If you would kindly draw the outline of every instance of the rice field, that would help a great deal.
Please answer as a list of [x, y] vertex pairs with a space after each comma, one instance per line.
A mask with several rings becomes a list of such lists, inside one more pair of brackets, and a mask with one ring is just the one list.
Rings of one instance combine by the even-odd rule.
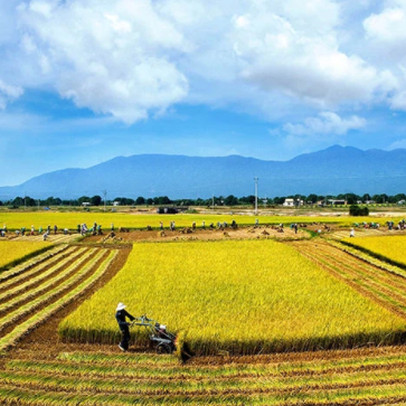
[[23, 258], [50, 247], [50, 244], [45, 242], [33, 242], [29, 241], [25, 242], [5, 241], [0, 241], [0, 269], [4, 268], [13, 263]]
[[[374, 252], [380, 254], [380, 260], [359, 249], [321, 239], [281, 242], [262, 240], [202, 242], [135, 243], [126, 263], [119, 273], [65, 319], [59, 327], [68, 344], [58, 341], [53, 316], [64, 309], [74, 308], [77, 298], [103, 278], [120, 250], [91, 243], [47, 245], [48, 249], [0, 272], [0, 404], [9, 406], [104, 405], [255, 405], [313, 406], [318, 405], [406, 405], [406, 347], [402, 345], [406, 336], [406, 270], [386, 261], [380, 248], [402, 237], [382, 237]], [[134, 330], [130, 353], [121, 353], [117, 347], [119, 338], [114, 313], [118, 301], [126, 302], [130, 312], [137, 316], [146, 313], [180, 333], [180, 338], [189, 343], [197, 356], [184, 363], [173, 355], [157, 355], [147, 350], [148, 341], [143, 330]], [[402, 259], [389, 249], [390, 258]], [[4, 242], [26, 245], [18, 240]], [[402, 253], [402, 244], [394, 251]], [[83, 345], [84, 341], [98, 343]], [[356, 237], [352, 243], [363, 239]]]
[[374, 255], [398, 264], [406, 268], [406, 235], [401, 236], [388, 236], [356, 238], [347, 238], [342, 241], [362, 249]]
[[[124, 268], [104, 287], [71, 314], [60, 324], [59, 331], [64, 340], [71, 341], [105, 343], [117, 343], [118, 337], [117, 324], [114, 318], [114, 311], [118, 302], [125, 302], [134, 316], [147, 315], [165, 324], [187, 342], [196, 354], [214, 354], [224, 351], [236, 354], [252, 354], [264, 352], [326, 348], [343, 348], [375, 343], [398, 343], [406, 330], [405, 321], [403, 317], [357, 291], [343, 280], [307, 259], [295, 247], [269, 240], [261, 241], [238, 241], [134, 244], [133, 249]], [[144, 331], [133, 330], [134, 339], [146, 345], [147, 339]]]
[[[33, 224], [36, 230], [41, 226], [44, 230], [49, 224], [52, 228], [55, 224], [61, 229], [66, 228], [73, 230], [77, 229], [78, 224], [86, 223], [90, 228], [94, 222], [102, 225], [105, 230], [110, 229], [113, 223], [116, 229], [121, 227], [138, 229], [150, 226], [158, 229], [161, 221], [163, 222], [165, 227], [169, 227], [170, 222], [174, 221], [177, 227], [190, 227], [194, 221], [199, 228], [204, 221], [207, 227], [210, 223], [225, 222], [229, 224], [234, 220], [240, 225], [254, 225], [257, 217], [261, 224], [278, 224], [283, 223], [286, 225], [293, 223], [324, 223], [350, 225], [354, 222], [354, 218], [343, 216], [338, 217], [316, 216], [312, 217], [306, 216], [256, 216], [229, 214], [180, 214], [172, 215], [120, 213], [68, 212], [40, 212], [0, 212], [0, 224], [6, 224], [9, 229], [19, 229], [25, 226], [28, 230]], [[359, 221], [370, 221], [370, 219], [366, 218]]]

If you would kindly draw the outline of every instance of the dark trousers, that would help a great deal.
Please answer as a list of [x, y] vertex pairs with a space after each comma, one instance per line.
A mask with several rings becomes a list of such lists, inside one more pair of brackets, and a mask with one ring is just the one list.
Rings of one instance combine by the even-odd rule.
[[122, 339], [120, 344], [123, 349], [128, 350], [129, 343], [130, 337], [129, 327], [127, 326], [120, 327], [120, 328], [122, 336]]

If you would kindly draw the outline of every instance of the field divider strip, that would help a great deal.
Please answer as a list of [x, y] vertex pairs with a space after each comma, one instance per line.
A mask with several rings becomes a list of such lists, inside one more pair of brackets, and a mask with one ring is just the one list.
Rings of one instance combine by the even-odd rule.
[[[59, 299], [41, 310], [41, 313], [35, 315], [19, 325], [11, 332], [0, 339], [0, 351], [2, 351], [13, 345], [16, 341], [50, 317], [53, 313], [69, 303], [83, 293], [83, 291], [93, 285], [105, 272], [117, 254], [117, 252], [111, 251], [106, 258], [91, 275]], [[73, 279], [63, 288], [67, 289], [76, 283], [82, 276], [87, 274], [94, 268], [94, 264], [92, 263], [85, 266], [78, 277]], [[94, 260], [96, 261], [100, 259], [105, 255], [106, 251], [102, 250]]]

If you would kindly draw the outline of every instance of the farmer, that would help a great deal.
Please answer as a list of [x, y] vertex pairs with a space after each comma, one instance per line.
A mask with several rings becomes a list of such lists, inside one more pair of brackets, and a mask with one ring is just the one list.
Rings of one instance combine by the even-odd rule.
[[122, 339], [120, 345], [119, 343], [119, 348], [123, 351], [127, 351], [128, 349], [130, 337], [129, 327], [130, 323], [126, 322], [126, 317], [127, 317], [132, 321], [136, 319], [124, 309], [127, 307], [122, 303], [120, 302], [117, 307], [115, 316], [122, 334]]

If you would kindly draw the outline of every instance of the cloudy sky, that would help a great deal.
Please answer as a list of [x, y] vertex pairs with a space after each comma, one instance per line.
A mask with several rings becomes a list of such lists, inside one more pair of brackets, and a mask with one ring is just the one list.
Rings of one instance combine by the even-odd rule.
[[301, 153], [319, 150], [334, 144], [349, 145], [363, 149], [378, 148], [387, 150], [406, 147], [406, 0], [266, 0], [0, 0], [0, 159], [3, 165], [0, 185], [15, 185], [39, 174], [68, 167], [88, 167], [116, 156], [146, 153], [183, 154], [197, 156], [221, 156], [236, 154], [270, 160], [287, 160]]

